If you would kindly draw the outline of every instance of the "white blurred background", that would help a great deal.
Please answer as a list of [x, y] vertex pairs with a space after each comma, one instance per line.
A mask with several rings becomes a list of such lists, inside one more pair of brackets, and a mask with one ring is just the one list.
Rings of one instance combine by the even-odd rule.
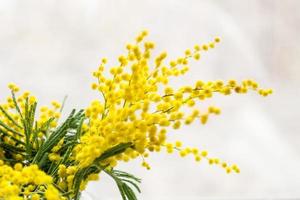
[[[140, 167], [140, 161], [118, 166], [144, 179], [141, 185], [142, 193], [138, 199], [178, 200], [183, 198], [188, 200], [214, 198], [293, 198], [300, 197], [300, 116], [299, 112], [300, 80], [299, 68], [300, 38], [300, 0], [229, 0], [223, 1], [179, 0], [68, 0], [36, 1], [0, 0], [0, 93], [2, 101], [8, 94], [7, 83], [13, 82], [33, 92], [39, 99], [40, 106], [54, 99], [61, 100], [68, 94], [67, 111], [74, 107], [81, 108], [87, 105], [89, 101], [98, 96], [88, 88], [92, 80], [91, 73], [97, 66], [102, 57], [106, 57], [114, 64], [117, 56], [123, 53], [125, 43], [132, 41], [139, 31], [146, 28], [151, 32], [150, 39], [157, 42], [157, 53], [164, 50], [169, 52], [170, 57], [181, 55], [185, 49], [195, 44], [209, 41], [215, 36], [222, 37], [222, 43], [214, 50], [203, 55], [201, 62], [193, 63], [190, 73], [173, 84], [190, 84], [199, 79], [208, 80], [237, 78], [239, 80], [250, 78], [256, 79], [262, 86], [274, 88], [275, 94], [265, 99], [253, 93], [240, 96], [218, 97], [209, 102], [223, 108], [221, 116], [215, 117], [205, 126], [196, 123], [179, 131], [170, 133], [171, 139], [182, 139], [186, 144], [209, 150], [210, 154], [238, 164], [241, 169], [241, 175], [229, 175], [217, 167], [212, 167], [205, 163], [197, 164], [190, 158], [181, 159], [178, 155], [155, 154], [149, 158], [153, 170], [148, 171]], [[109, 177], [103, 175], [100, 182], [89, 184], [88, 192], [95, 199], [120, 199], [116, 186]]]

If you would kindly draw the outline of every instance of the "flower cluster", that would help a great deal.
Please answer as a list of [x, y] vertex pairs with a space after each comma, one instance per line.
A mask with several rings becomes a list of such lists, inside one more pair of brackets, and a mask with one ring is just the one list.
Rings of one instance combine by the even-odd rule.
[[131, 185], [139, 191], [137, 184], [141, 181], [132, 175], [115, 169], [120, 162], [128, 162], [134, 159], [140, 159], [143, 167], [150, 169], [147, 157], [153, 152], [164, 150], [169, 153], [176, 153], [182, 157], [192, 155], [197, 163], [204, 159], [211, 165], [218, 165], [228, 173], [234, 172], [239, 174], [240, 170], [236, 164], [230, 165], [218, 158], [210, 157], [207, 151], [193, 147], [184, 146], [181, 141], [168, 141], [168, 134], [169, 129], [179, 129], [184, 125], [189, 125], [196, 121], [203, 125], [214, 115], [218, 115], [222, 112], [218, 107], [210, 106], [205, 110], [199, 110], [198, 105], [217, 94], [228, 95], [233, 93], [244, 94], [251, 90], [263, 96], [273, 93], [271, 89], [261, 89], [254, 80], [244, 80], [240, 83], [235, 80], [223, 81], [219, 80], [206, 82], [199, 80], [192, 85], [176, 88], [169, 85], [169, 80], [188, 73], [191, 60], [197, 61], [209, 50], [214, 48], [221, 41], [218, 37], [206, 44], [196, 45], [192, 48], [185, 50], [182, 56], [174, 59], [168, 59], [168, 54], [164, 51], [151, 60], [155, 45], [152, 41], [144, 41], [149, 32], [143, 30], [136, 38], [135, 42], [126, 45], [126, 53], [118, 57], [118, 64], [108, 70], [107, 59], [103, 58], [97, 70], [93, 72], [93, 76], [96, 80], [90, 87], [100, 94], [101, 98], [91, 101], [88, 107], [79, 112], [73, 111], [63, 123], [58, 124], [63, 106], [54, 100], [51, 106], [42, 106], [39, 111], [39, 116], [35, 117], [37, 106], [37, 99], [27, 91], [17, 96], [19, 89], [15, 84], [8, 84], [13, 96], [7, 98], [6, 102], [0, 105], [0, 199], [29, 199], [33, 200], [44, 199], [50, 200], [71, 199], [77, 200], [89, 181], [98, 180], [100, 172], [104, 172], [112, 177], [117, 184], [123, 199], [136, 200]]
[[4, 161], [0, 160], [0, 199], [16, 200], [29, 199], [33, 200], [37, 200], [41, 199], [43, 193], [47, 200], [58, 200], [62, 199], [59, 194], [59, 191], [51, 185], [52, 183], [52, 177], [48, 175], [44, 172], [40, 170], [37, 165], [33, 165], [22, 167], [24, 166], [20, 163], [15, 164], [13, 168], [10, 166], [4, 165]]
[[[76, 160], [80, 163], [79, 167], [85, 167], [89, 165], [106, 150], [118, 144], [131, 142], [133, 146], [121, 154], [119, 154], [104, 161], [114, 168], [120, 160], [126, 162], [139, 156], [143, 158], [142, 166], [150, 169], [149, 165], [144, 158], [148, 156], [150, 152], [158, 152], [165, 148], [170, 153], [176, 151], [183, 157], [189, 154], [194, 155], [196, 162], [205, 159], [211, 164], [216, 164], [222, 166], [229, 174], [231, 171], [240, 172], [239, 168], [235, 165], [231, 166], [217, 158], [209, 158], [206, 150], [200, 151], [196, 148], [183, 147], [180, 141], [174, 143], [167, 141], [167, 132], [168, 128], [178, 129], [183, 125], [188, 125], [195, 121], [199, 121], [202, 125], [206, 123], [210, 115], [217, 115], [221, 112], [219, 108], [211, 106], [206, 110], [200, 111], [197, 107], [196, 103], [211, 98], [217, 93], [224, 95], [229, 95], [233, 92], [243, 94], [251, 90], [257, 91], [261, 95], [266, 96], [273, 91], [260, 89], [257, 83], [252, 80], [244, 80], [240, 84], [233, 80], [225, 82], [219, 80], [206, 82], [199, 80], [194, 85], [177, 88], [173, 88], [168, 84], [171, 77], [176, 77], [185, 74], [189, 68], [189, 64], [192, 59], [199, 60], [204, 53], [209, 50], [214, 48], [220, 41], [218, 37], [207, 44], [195, 45], [193, 49], [187, 49], [181, 57], [170, 60], [168, 64], [166, 61], [167, 53], [163, 52], [154, 59], [154, 63], [151, 62], [152, 51], [155, 47], [155, 43], [148, 41], [142, 42], [149, 32], [144, 31], [136, 37], [136, 43], [126, 45], [127, 53], [119, 57], [119, 65], [115, 67], [110, 67], [110, 77], [106, 76], [104, 71], [106, 67], [107, 59], [103, 59], [98, 69], [93, 74], [97, 81], [91, 85], [92, 89], [98, 91], [103, 97], [102, 101], [99, 99], [92, 101], [90, 105], [85, 111], [88, 122], [85, 129], [86, 133], [81, 139], [82, 142], [76, 148]], [[190, 113], [184, 113], [182, 110], [185, 106], [191, 109]]]

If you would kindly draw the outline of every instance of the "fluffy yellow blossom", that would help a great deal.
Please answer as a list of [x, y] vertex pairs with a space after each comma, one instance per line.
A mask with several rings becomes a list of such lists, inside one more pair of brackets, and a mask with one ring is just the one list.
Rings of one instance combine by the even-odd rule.
[[[154, 66], [151, 66], [151, 58], [154, 47], [154, 42], [144, 41], [149, 32], [144, 31], [136, 37], [136, 44], [126, 44], [127, 54], [123, 55], [119, 57], [120, 66], [114, 67], [110, 70], [112, 77], [108, 77], [104, 75], [105, 63], [101, 62], [101, 68], [94, 72], [97, 82], [92, 85], [92, 89], [98, 90], [102, 97], [99, 101], [93, 101], [85, 111], [88, 118], [88, 124], [86, 134], [81, 137], [81, 142], [75, 149], [76, 155], [75, 159], [79, 162], [81, 168], [85, 167], [91, 164], [107, 150], [119, 144], [126, 143], [131, 143], [131, 150], [141, 156], [149, 152], [158, 151], [162, 148], [166, 148], [168, 153], [173, 153], [174, 149], [179, 151], [180, 156], [184, 157], [190, 154], [194, 155], [197, 162], [203, 158], [207, 159], [210, 164], [220, 164], [211, 158], [207, 158], [207, 151], [202, 151], [185, 149], [181, 149], [182, 144], [179, 140], [174, 144], [168, 142], [167, 133], [165, 127], [172, 127], [178, 130], [182, 124], [188, 125], [195, 121], [199, 120], [201, 124], [206, 124], [211, 115], [220, 115], [221, 109], [214, 106], [209, 106], [206, 112], [200, 112], [196, 109], [197, 101], [202, 101], [206, 99], [211, 98], [218, 93], [222, 95], [228, 95], [234, 92], [239, 93], [245, 93], [251, 90], [258, 92], [260, 95], [265, 96], [272, 93], [271, 90], [259, 89], [257, 83], [251, 80], [244, 80], [240, 84], [235, 80], [230, 80], [227, 82], [220, 80], [206, 82], [199, 80], [192, 86], [184, 86], [180, 88], [174, 88], [168, 84], [170, 79], [174, 76], [184, 75], [189, 69], [189, 63], [191, 59], [199, 60], [203, 50], [206, 51], [215, 48], [220, 41], [219, 37], [214, 38], [210, 43], [195, 45], [193, 49], [186, 49], [183, 55], [177, 58], [172, 58], [168, 65], [166, 61], [168, 56], [166, 52], [160, 53], [154, 60]], [[117, 156], [116, 159], [126, 161], [133, 159], [124, 152]], [[190, 115], [186, 115], [181, 111], [185, 106], [194, 109]], [[147, 166], [144, 161], [142, 166]], [[159, 88], [163, 88], [163, 93]]]
[[50, 185], [49, 186], [46, 190], [45, 194], [45, 198], [48, 200], [61, 200], [62, 198], [60, 196], [59, 192], [54, 186]]
[[19, 95], [20, 88], [11, 82], [8, 86], [12, 94], [5, 102], [0, 104], [0, 199], [23, 200], [50, 200], [79, 199], [81, 191], [85, 189], [88, 182], [98, 180], [101, 172], [107, 173], [115, 180], [124, 199], [131, 199], [134, 193], [129, 190], [128, 182], [136, 187], [135, 182], [141, 181], [132, 175], [115, 169], [120, 162], [129, 162], [135, 159], [141, 159], [141, 166], [151, 170], [150, 164], [145, 160], [153, 153], [165, 150], [169, 153], [176, 153], [182, 157], [192, 157], [197, 162], [207, 161], [208, 164], [218, 166], [227, 173], [241, 173], [236, 164], [231, 165], [218, 158], [212, 156], [204, 149], [186, 146], [180, 141], [171, 141], [167, 132], [171, 129], [179, 130], [182, 126], [194, 123], [206, 124], [216, 116], [221, 114], [221, 109], [212, 105], [200, 110], [198, 106], [204, 101], [218, 95], [244, 94], [253, 91], [262, 96], [267, 96], [273, 93], [272, 89], [266, 89], [260, 88], [259, 84], [250, 79], [239, 81], [231, 79], [227, 81], [220, 80], [208, 81], [198, 80], [193, 84], [174, 88], [169, 81], [185, 74], [190, 70], [192, 61], [200, 61], [206, 52], [217, 47], [221, 40], [217, 37], [206, 43], [197, 44], [192, 48], [188, 48], [178, 57], [172, 58], [164, 51], [153, 57], [155, 43], [144, 39], [150, 34], [145, 30], [136, 37], [134, 42], [126, 44], [126, 52], [118, 57], [117, 61], [113, 66], [109, 66], [106, 58], [101, 59], [99, 66], [92, 74], [95, 79], [90, 88], [99, 94], [100, 98], [92, 100], [84, 110], [78, 112], [74, 110], [63, 123], [58, 124], [64, 104], [53, 100], [50, 106], [44, 106], [37, 108], [37, 100], [28, 90]]
[[[49, 192], [47, 189], [48, 194], [58, 194], [57, 189], [52, 186], [52, 177], [48, 175], [44, 172], [39, 169], [37, 165], [32, 165], [23, 167], [21, 163], [17, 163], [13, 169], [9, 166], [2, 163], [5, 163], [0, 159], [1, 164], [0, 169], [0, 198], [7, 199], [23, 199], [20, 195], [22, 190], [27, 191], [28, 196], [32, 195], [32, 199], [38, 199], [36, 194], [31, 194], [32, 189], [40, 186], [41, 185], [45, 185], [49, 188], [53, 188]], [[40, 190], [41, 194], [45, 190]], [[57, 198], [54, 200], [59, 200], [62, 198]]]

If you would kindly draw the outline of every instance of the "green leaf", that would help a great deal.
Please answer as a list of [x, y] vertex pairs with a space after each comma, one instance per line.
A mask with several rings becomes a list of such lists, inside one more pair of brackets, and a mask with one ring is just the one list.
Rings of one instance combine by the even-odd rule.
[[74, 146], [71, 146], [70, 148], [69, 146], [63, 157], [56, 165], [53, 165], [53, 168], [49, 168], [48, 174], [49, 174], [53, 177], [57, 172], [58, 171], [59, 165], [64, 164], [65, 164], [65, 163], [69, 157], [72, 152]]
[[126, 195], [128, 200], [137, 200], [137, 198], [135, 194], [131, 188], [126, 184], [121, 185], [123, 186], [123, 189]]
[[22, 137], [24, 136], [20, 133], [11, 128], [0, 120], [0, 126], [2, 127], [8, 131]]
[[25, 103], [25, 109], [24, 118], [22, 118], [22, 122], [23, 122], [25, 136], [26, 144], [26, 151], [28, 159], [30, 157], [32, 153], [32, 149], [33, 147], [31, 142], [30, 141], [33, 128], [34, 119], [37, 103], [33, 103], [33, 105], [29, 105], [29, 101], [28, 98], [26, 98]]
[[126, 172], [121, 171], [117, 170], [114, 170], [114, 173], [119, 177], [123, 178], [127, 178], [132, 179], [139, 183], [141, 182], [141, 179], [138, 178], [133, 175]]
[[95, 162], [99, 162], [104, 160], [115, 155], [122, 153], [128, 148], [133, 147], [133, 144], [129, 142], [130, 143], [122, 143], [111, 148], [106, 151], [99, 157], [95, 160]]
[[99, 173], [101, 169], [97, 166], [96, 165], [92, 165], [92, 166], [87, 167], [80, 170], [75, 174], [73, 186], [74, 188], [74, 193], [75, 195], [74, 200], [79, 200], [80, 196], [80, 186], [82, 181], [87, 178], [88, 175], [94, 173]]
[[22, 141], [13, 136], [2, 129], [0, 127], [0, 134], [6, 135], [5, 136], [10, 138], [16, 142], [21, 144], [25, 146], [25, 143]]
[[83, 112], [82, 110], [75, 114], [75, 110], [73, 110], [65, 122], [53, 132], [39, 149], [37, 153], [34, 158], [33, 163], [38, 163], [40, 160], [43, 154], [50, 151], [53, 147], [57, 145], [58, 143], [67, 133], [73, 129], [77, 129], [78, 126], [81, 119], [84, 117]]
[[77, 129], [76, 133], [75, 137], [76, 135], [76, 140], [79, 140], [81, 136], [82, 132], [82, 126], [85, 119], [84, 117], [80, 120], [79, 125]]
[[13, 119], [14, 118], [10, 116], [2, 106], [0, 106], [0, 110], [6, 117], [8, 119], [16, 126], [19, 128], [23, 128]]
[[22, 119], [24, 120], [23, 116], [20, 109], [16, 100], [15, 94], [13, 91], [11, 92], [14, 105], [17, 111], [21, 118]]
[[137, 184], [138, 183], [136, 183], [131, 180], [125, 179], [120, 179], [124, 182], [130, 183], [133, 187], [134, 186], [136, 190], [140, 193], [141, 193], [141, 191]]
[[12, 152], [14, 153], [21, 154], [25, 152], [25, 150], [21, 148], [19, 148], [15, 146], [13, 146], [3, 142], [3, 141], [0, 140], [0, 147], [6, 151]]
[[[122, 171], [116, 170], [103, 170], [114, 179], [117, 185], [123, 200], [137, 200], [137, 198], [134, 192], [130, 186], [131, 185], [132, 186], [140, 193], [141, 192], [137, 184], [138, 183], [140, 183], [140, 179], [136, 177], [131, 174]], [[122, 178], [124, 177], [128, 177], [126, 179]], [[128, 185], [129, 183], [130, 185]]]
[[49, 153], [47, 152], [43, 154], [41, 158], [37, 164], [38, 164], [39, 168], [43, 168], [46, 164], [48, 160], [48, 157]]

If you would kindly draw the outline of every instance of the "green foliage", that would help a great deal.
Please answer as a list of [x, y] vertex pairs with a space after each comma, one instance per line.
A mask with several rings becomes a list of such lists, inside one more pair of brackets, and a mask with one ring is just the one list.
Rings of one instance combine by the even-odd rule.
[[139, 193], [141, 192], [139, 186], [138, 188], [138, 184], [142, 181], [141, 180], [133, 175], [126, 172], [121, 171], [112, 169], [113, 170], [104, 170], [105, 172], [113, 178], [117, 185], [123, 200], [138, 200], [134, 191], [131, 187], [134, 187]]
[[73, 135], [74, 140], [75, 139], [76, 131], [82, 124], [80, 123], [84, 117], [83, 112], [82, 110], [77, 113], [75, 112], [77, 111], [73, 110], [65, 122], [53, 132], [51, 134], [44, 143], [39, 149], [32, 162], [36, 164], [40, 162], [44, 154], [50, 151], [53, 147], [57, 145], [59, 141], [63, 138], [68, 134]]

